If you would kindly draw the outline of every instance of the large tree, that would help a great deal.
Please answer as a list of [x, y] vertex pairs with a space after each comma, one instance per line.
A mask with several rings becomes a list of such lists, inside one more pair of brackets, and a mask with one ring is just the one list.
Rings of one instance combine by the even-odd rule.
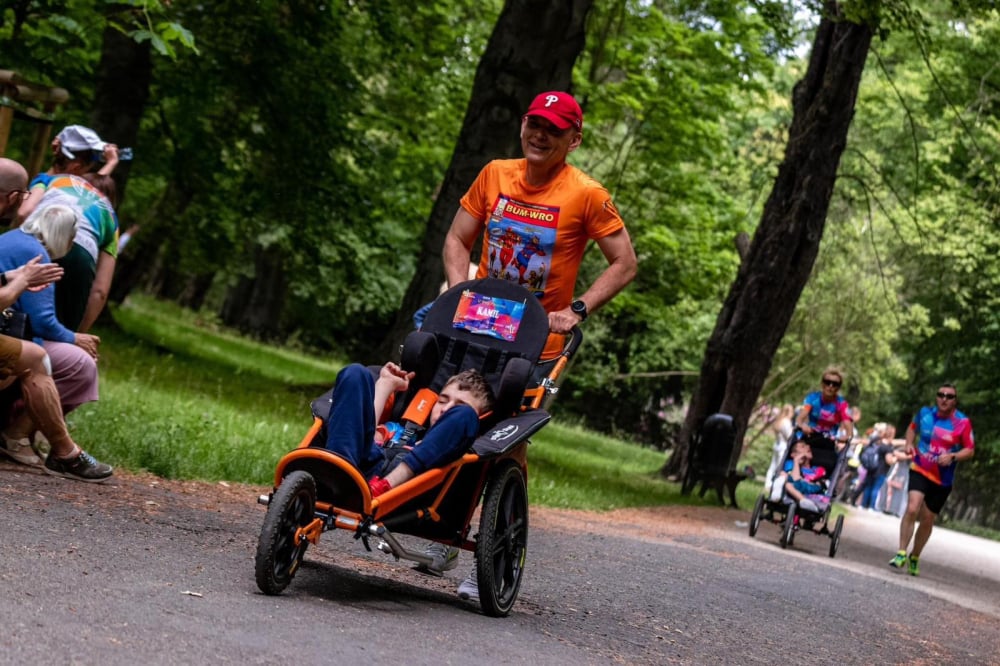
[[380, 358], [388, 357], [407, 331], [412, 329], [412, 312], [436, 297], [444, 274], [441, 254], [444, 240], [460, 199], [483, 166], [491, 159], [516, 156], [520, 150], [518, 130], [521, 116], [535, 94], [544, 90], [570, 89], [573, 67], [585, 44], [585, 22], [594, 0], [507, 0], [477, 68], [470, 100], [452, 158], [429, 218], [417, 262], [418, 269], [408, 287], [395, 321], [376, 354]]
[[[842, 2], [825, 2], [824, 13], [815, 35], [807, 72], [793, 90], [793, 114], [784, 157], [749, 250], [719, 314], [704, 355], [698, 385], [693, 396], [681, 431], [680, 442], [662, 470], [667, 476], [687, 468], [690, 441], [708, 415], [719, 412], [733, 415], [741, 438], [755, 402], [766, 379], [774, 356], [816, 259], [839, 164], [844, 149], [862, 74], [873, 34], [871, 17], [847, 16]], [[734, 464], [740, 452], [737, 446], [730, 463]]]

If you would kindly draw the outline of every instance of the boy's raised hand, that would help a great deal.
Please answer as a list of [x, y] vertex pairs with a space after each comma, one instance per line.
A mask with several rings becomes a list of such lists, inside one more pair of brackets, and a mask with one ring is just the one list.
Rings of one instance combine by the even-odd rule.
[[379, 380], [385, 383], [393, 392], [400, 391], [404, 391], [408, 388], [409, 382], [415, 376], [415, 372], [407, 372], [393, 362], [388, 362], [381, 369], [379, 375]]

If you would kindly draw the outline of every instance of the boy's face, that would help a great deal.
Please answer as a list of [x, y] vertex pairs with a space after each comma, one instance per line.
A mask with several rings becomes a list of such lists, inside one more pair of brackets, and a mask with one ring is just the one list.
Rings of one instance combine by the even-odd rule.
[[793, 451], [793, 456], [797, 457], [801, 456], [807, 459], [811, 459], [811, 447], [804, 442], [799, 441], [801, 442], [797, 442]]
[[440, 393], [437, 401], [433, 407], [430, 417], [430, 425], [434, 425], [443, 414], [452, 408], [459, 405], [467, 405], [475, 409], [477, 413], [481, 413], [482, 409], [481, 401], [474, 396], [470, 391], [460, 389], [457, 383], [452, 383], [445, 386]]

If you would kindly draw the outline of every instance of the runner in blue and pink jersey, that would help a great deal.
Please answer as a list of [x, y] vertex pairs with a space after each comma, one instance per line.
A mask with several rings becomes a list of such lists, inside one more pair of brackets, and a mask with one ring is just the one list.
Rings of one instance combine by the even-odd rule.
[[795, 423], [805, 436], [817, 432], [835, 438], [840, 425], [844, 423], [847, 442], [853, 435], [853, 423], [848, 402], [838, 394], [843, 381], [843, 376], [839, 369], [831, 366], [824, 371], [821, 382], [821, 390], [809, 393], [804, 400]]
[[[971, 422], [963, 413], [957, 410], [957, 392], [953, 384], [941, 384], [936, 394], [936, 407], [922, 407], [906, 430], [906, 453], [912, 457], [909, 478], [907, 510], [901, 520], [899, 550], [889, 564], [897, 568], [907, 567], [911, 575], [919, 575], [919, 557], [932, 531], [934, 523], [952, 490], [957, 462], [970, 459], [974, 454], [974, 437]], [[913, 547], [908, 557], [905, 550], [913, 537]], [[918, 519], [920, 524], [914, 538], [914, 527]]]

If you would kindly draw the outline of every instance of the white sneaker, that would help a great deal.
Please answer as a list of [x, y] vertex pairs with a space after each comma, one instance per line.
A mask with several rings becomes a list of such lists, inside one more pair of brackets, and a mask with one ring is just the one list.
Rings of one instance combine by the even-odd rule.
[[433, 558], [433, 562], [429, 565], [418, 564], [415, 568], [422, 573], [438, 576], [442, 576], [444, 571], [450, 570], [456, 567], [458, 563], [459, 548], [436, 542], [431, 542], [424, 548], [424, 554]]
[[464, 600], [468, 600], [479, 601], [479, 592], [477, 574], [477, 569], [474, 567], [469, 576], [461, 582], [457, 589], [458, 597]]
[[799, 507], [808, 511], [815, 512], [819, 513], [819, 508], [813, 501], [807, 498], [803, 498], [798, 505]]
[[0, 437], [0, 452], [2, 452], [15, 461], [21, 464], [38, 467], [42, 466], [43, 462], [35, 452], [32, 446], [29, 438], [13, 439], [8, 439], [5, 437]]

